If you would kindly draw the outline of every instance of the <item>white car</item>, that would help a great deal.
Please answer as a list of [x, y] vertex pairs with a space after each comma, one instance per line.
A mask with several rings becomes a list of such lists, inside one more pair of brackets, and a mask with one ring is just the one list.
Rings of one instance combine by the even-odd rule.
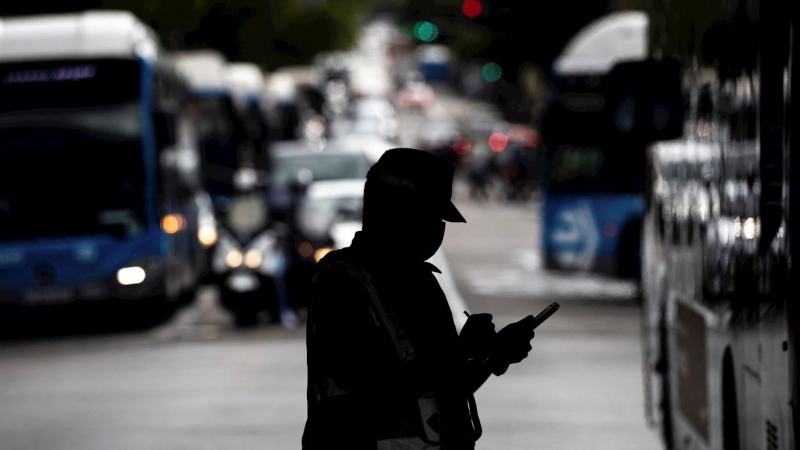
[[313, 254], [316, 261], [329, 250], [348, 246], [354, 235], [361, 227], [359, 214], [363, 205], [363, 192], [369, 165], [365, 155], [359, 151], [345, 151], [332, 148], [324, 148], [320, 151], [305, 150], [300, 147], [274, 152], [273, 188], [279, 190], [287, 187], [300, 178], [308, 177], [306, 190], [298, 204], [297, 226], [312, 252], [308, 252], [309, 256]]
[[353, 106], [353, 118], [347, 134], [364, 135], [376, 135], [390, 141], [396, 141], [399, 134], [399, 123], [396, 110], [389, 100], [379, 97], [369, 97], [357, 101]]

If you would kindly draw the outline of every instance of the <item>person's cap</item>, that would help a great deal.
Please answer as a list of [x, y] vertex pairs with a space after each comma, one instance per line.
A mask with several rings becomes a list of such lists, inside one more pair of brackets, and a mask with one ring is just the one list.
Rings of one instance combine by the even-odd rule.
[[443, 220], [450, 222], [457, 222], [466, 223], [465, 219], [452, 202], [452, 188], [455, 168], [451, 163], [436, 155], [420, 150], [408, 148], [394, 148], [385, 152], [369, 171], [366, 178], [383, 182], [400, 189], [407, 190], [411, 195], [432, 203], [441, 210]]

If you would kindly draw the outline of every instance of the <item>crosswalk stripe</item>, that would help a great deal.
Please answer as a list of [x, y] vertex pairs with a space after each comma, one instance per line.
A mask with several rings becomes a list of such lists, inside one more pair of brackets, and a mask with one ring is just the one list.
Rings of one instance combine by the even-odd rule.
[[541, 265], [541, 259], [537, 251], [524, 249], [512, 253], [512, 260], [507, 266], [474, 266], [466, 268], [461, 277], [470, 293], [478, 295], [515, 298], [541, 298], [567, 300], [573, 299], [580, 300], [594, 299], [601, 300], [631, 300], [637, 293], [637, 285], [633, 282], [586, 274], [560, 273], [544, 270]]

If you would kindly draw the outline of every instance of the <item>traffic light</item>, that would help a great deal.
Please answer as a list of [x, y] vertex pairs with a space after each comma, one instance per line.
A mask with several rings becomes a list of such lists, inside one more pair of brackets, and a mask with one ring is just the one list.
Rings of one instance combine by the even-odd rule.
[[431, 42], [437, 38], [439, 30], [437, 26], [433, 23], [428, 21], [420, 21], [415, 24], [414, 29], [414, 36], [418, 39], [424, 42]]
[[470, 19], [474, 19], [482, 15], [484, 10], [484, 6], [480, 0], [465, 0], [462, 4], [462, 11], [465, 16]]
[[500, 65], [496, 63], [492, 62], [488, 62], [482, 66], [481, 74], [485, 81], [492, 83], [499, 81], [502, 77], [502, 69]]

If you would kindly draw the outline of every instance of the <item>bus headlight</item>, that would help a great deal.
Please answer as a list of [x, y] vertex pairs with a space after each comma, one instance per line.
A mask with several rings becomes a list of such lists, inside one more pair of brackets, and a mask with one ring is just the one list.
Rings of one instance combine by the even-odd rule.
[[228, 251], [225, 257], [225, 262], [228, 267], [233, 269], [238, 267], [242, 264], [243, 260], [243, 256], [241, 252], [237, 249], [232, 249]]
[[134, 266], [119, 269], [117, 273], [117, 280], [119, 284], [124, 285], [133, 285], [142, 283], [146, 277], [146, 272], [142, 267]]
[[261, 252], [255, 249], [249, 249], [245, 255], [244, 260], [245, 265], [251, 269], [255, 269], [259, 268], [262, 262], [262, 256]]
[[198, 229], [197, 236], [199, 241], [203, 246], [207, 248], [213, 246], [217, 241], [218, 237], [218, 233], [216, 227], [208, 225], [201, 225]]

